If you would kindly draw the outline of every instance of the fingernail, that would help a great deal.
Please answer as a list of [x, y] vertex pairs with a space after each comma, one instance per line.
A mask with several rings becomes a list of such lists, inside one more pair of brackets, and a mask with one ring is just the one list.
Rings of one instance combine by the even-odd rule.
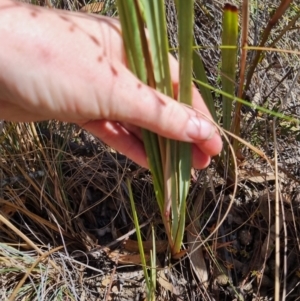
[[203, 140], [208, 140], [212, 138], [215, 133], [215, 128], [213, 124], [203, 119], [200, 119], [196, 117], [191, 117], [188, 122], [186, 132], [187, 134], [191, 139], [200, 141]]

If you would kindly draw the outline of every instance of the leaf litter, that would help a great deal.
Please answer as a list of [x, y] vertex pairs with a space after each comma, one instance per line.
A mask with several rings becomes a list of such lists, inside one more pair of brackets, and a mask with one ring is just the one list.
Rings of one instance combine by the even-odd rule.
[[[275, 233], [274, 203], [275, 199], [275, 178], [279, 176], [281, 202], [280, 218], [281, 258], [287, 267], [280, 269], [281, 278], [286, 278], [286, 300], [295, 300], [299, 294], [299, 226], [300, 192], [298, 183], [300, 179], [299, 129], [293, 124], [281, 120], [276, 124], [277, 146], [273, 143], [272, 130], [273, 121], [269, 116], [243, 106], [242, 137], [274, 161], [274, 148], [277, 147], [280, 171], [279, 175], [261, 158], [246, 146], [242, 147], [238, 165], [239, 174], [238, 193], [235, 197], [230, 190], [224, 190], [225, 181], [216, 173], [214, 161], [207, 171], [195, 171], [190, 190], [186, 244], [187, 254], [177, 262], [170, 259], [165, 236], [154, 197], [150, 173], [118, 154], [84, 131], [55, 122], [35, 125], [43, 149], [34, 144], [32, 129], [28, 126], [1, 122], [0, 147], [0, 202], [1, 214], [14, 225], [45, 253], [59, 246], [64, 247], [34, 265], [41, 255], [5, 224], [1, 224], [1, 236], [0, 251], [1, 256], [0, 279], [3, 299], [9, 298], [28, 270], [33, 267], [17, 295], [16, 300], [51, 300], [61, 297], [77, 300], [144, 300], [145, 296], [142, 271], [137, 250], [125, 179], [130, 178], [132, 185], [145, 241], [151, 241], [151, 225], [155, 225], [157, 241], [158, 283], [157, 300], [272, 300], [274, 292], [274, 273], [276, 264], [274, 255]], [[268, 52], [263, 58], [251, 84], [247, 97], [257, 103], [275, 111], [281, 108], [285, 114], [298, 118], [300, 113], [299, 94], [299, 80], [290, 92], [299, 64], [299, 56], [291, 54]], [[195, 36], [199, 44], [208, 46], [202, 53], [205, 66], [211, 86], [220, 88], [218, 63], [221, 52], [214, 46], [220, 45], [222, 1], [196, 1], [196, 27]], [[265, 1], [259, 2], [259, 8], [252, 7], [248, 44], [257, 43], [259, 28], [265, 27], [270, 12], [280, 1]], [[299, 20], [276, 45], [280, 48], [299, 49]], [[167, 14], [171, 47], [176, 48], [176, 24], [174, 20], [175, 12], [171, 2], [167, 0]], [[8, 137], [20, 138], [16, 133], [23, 133], [24, 137], [32, 137], [28, 141], [22, 140], [22, 149], [18, 149]], [[232, 201], [233, 205], [222, 225], [217, 224]], [[272, 34], [273, 40], [288, 21], [283, 20]], [[217, 232], [207, 241], [202, 243], [216, 228], [220, 226]], [[215, 103], [220, 106], [220, 96], [214, 94]], [[77, 0], [78, 9], [84, 8], [84, 4]], [[288, 100], [282, 105], [282, 101], [288, 93]], [[50, 261], [55, 263], [59, 270], [50, 265]], [[151, 251], [150, 242], [145, 254]], [[70, 10], [70, 2], [65, 8]]]

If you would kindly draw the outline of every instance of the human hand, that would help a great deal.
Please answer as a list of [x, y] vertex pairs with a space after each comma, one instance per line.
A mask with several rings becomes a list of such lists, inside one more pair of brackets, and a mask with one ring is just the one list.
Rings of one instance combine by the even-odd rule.
[[[141, 128], [145, 128], [169, 138], [193, 143], [193, 167], [204, 168], [209, 164], [211, 156], [218, 154], [222, 147], [221, 139], [214, 126], [193, 110], [150, 88], [138, 80], [128, 69], [120, 31], [120, 23], [115, 19], [56, 10], [48, 10], [10, 0], [1, 0], [0, 9], [0, 39], [2, 44], [0, 50], [0, 118], [12, 121], [34, 121], [54, 119], [75, 123], [83, 127], [117, 150], [121, 152], [143, 166], [147, 166], [146, 156], [141, 136]], [[193, 87], [193, 107], [209, 117], [211, 117], [197, 89]], [[178, 65], [175, 59], [170, 56], [170, 64], [174, 91], [178, 91]]]

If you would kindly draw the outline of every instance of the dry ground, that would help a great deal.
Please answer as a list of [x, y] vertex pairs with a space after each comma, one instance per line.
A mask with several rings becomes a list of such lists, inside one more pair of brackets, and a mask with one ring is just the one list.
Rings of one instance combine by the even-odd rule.
[[[281, 209], [280, 218], [280, 273], [281, 293], [285, 292], [286, 300], [296, 300], [300, 294], [300, 249], [299, 238], [300, 198], [298, 185], [300, 178], [299, 129], [296, 125], [280, 119], [276, 121], [272, 117], [245, 106], [243, 110], [242, 127], [242, 137], [265, 153], [273, 163], [276, 149], [279, 162], [279, 171], [246, 146], [242, 146], [238, 162], [239, 178], [237, 195], [233, 196], [231, 189], [225, 189], [225, 180], [215, 170], [215, 161], [206, 171], [194, 171], [188, 203], [188, 221], [184, 247], [190, 250], [179, 262], [170, 259], [163, 227], [153, 193], [151, 177], [149, 173], [77, 127], [52, 121], [38, 124], [19, 124], [5, 123], [0, 139], [0, 265], [0, 299], [4, 300], [16, 293], [16, 300], [145, 300], [144, 282], [140, 264], [126, 183], [128, 177], [131, 181], [145, 244], [146, 254], [151, 250], [151, 224], [155, 229], [158, 267], [157, 300], [273, 300], [274, 290], [274, 271], [276, 264], [274, 252], [275, 230], [274, 206], [275, 198], [275, 179], [279, 176]], [[300, 62], [298, 55], [268, 52], [257, 69], [247, 96], [250, 102], [299, 118], [299, 83], [297, 79]], [[195, 34], [198, 44], [209, 46], [201, 52], [211, 85], [221, 88], [220, 77], [219, 52], [223, 1], [196, 1], [196, 21]], [[250, 1], [251, 13], [249, 37], [249, 44], [256, 44], [262, 31], [278, 1], [263, 0], [258, 3]], [[275, 46], [284, 49], [300, 50], [299, 21], [282, 38]], [[168, 1], [167, 6], [168, 27], [171, 47], [176, 47], [176, 25], [172, 3]], [[83, 1], [50, 1], [35, 0], [38, 5], [52, 4], [60, 8], [78, 10], [83, 7]], [[291, 8], [273, 31], [271, 39], [275, 38], [298, 10]], [[212, 233], [218, 224], [218, 232], [203, 245], [202, 241]], [[214, 93], [215, 105], [221, 109], [220, 94]], [[115, 11], [112, 3], [105, 8], [106, 14], [112, 15]], [[274, 121], [276, 126], [275, 141], [273, 131]], [[224, 223], [218, 223], [226, 215]]]

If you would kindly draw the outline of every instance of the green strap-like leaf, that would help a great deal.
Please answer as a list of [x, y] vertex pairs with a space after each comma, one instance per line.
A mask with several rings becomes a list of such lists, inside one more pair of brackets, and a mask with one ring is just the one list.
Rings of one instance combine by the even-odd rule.
[[134, 226], [135, 224], [137, 238], [139, 251], [141, 259], [142, 266], [144, 274], [147, 287], [150, 288], [150, 280], [148, 275], [146, 261], [145, 256], [142, 239], [139, 223], [137, 214], [135, 206], [134, 199], [131, 187], [131, 184], [128, 178], [126, 181], [129, 194], [129, 196], [132, 212], [133, 217], [134, 221]]
[[[221, 48], [222, 60], [221, 72], [222, 84], [222, 90], [230, 95], [234, 95], [235, 91], [237, 53], [237, 47], [226, 47], [229, 46], [237, 46], [238, 36], [238, 10], [236, 6], [227, 3], [224, 7], [223, 16], [222, 49]], [[230, 130], [231, 123], [232, 101], [229, 97], [223, 96], [223, 126], [226, 130]]]
[[[117, 4], [122, 30], [124, 44], [129, 66], [133, 73], [146, 84], [153, 78], [152, 71], [152, 65], [145, 34], [140, 11], [137, 1], [131, 0], [126, 1], [118, 0]], [[146, 151], [151, 172], [152, 172], [154, 185], [158, 203], [162, 211], [163, 209], [164, 196], [163, 179], [163, 174], [160, 151], [159, 142], [157, 135], [143, 129], [143, 139]]]
[[[193, 57], [193, 47], [194, 37], [193, 33], [194, 21], [194, 0], [178, 0], [176, 2], [178, 14], [178, 26], [179, 58], [179, 97], [179, 101], [188, 105], [192, 106], [192, 79]], [[174, 171], [174, 176], [177, 175], [178, 197], [179, 197], [177, 207], [173, 209], [178, 211], [179, 216], [177, 225], [174, 225], [173, 229], [177, 228], [175, 235], [175, 241], [173, 250], [173, 254], [179, 253], [185, 228], [186, 202], [186, 197], [187, 197], [190, 184], [192, 158], [191, 151], [191, 144], [183, 142], [177, 142], [178, 151], [177, 166], [177, 171]]]
[[[209, 84], [205, 70], [202, 59], [195, 49], [193, 52], [193, 69], [195, 77], [195, 79], [205, 83]], [[201, 90], [201, 94], [204, 100], [204, 101], [208, 108], [212, 116], [217, 123], [217, 117], [213, 99], [211, 92], [211, 90], [205, 87], [203, 87], [199, 90]]]

